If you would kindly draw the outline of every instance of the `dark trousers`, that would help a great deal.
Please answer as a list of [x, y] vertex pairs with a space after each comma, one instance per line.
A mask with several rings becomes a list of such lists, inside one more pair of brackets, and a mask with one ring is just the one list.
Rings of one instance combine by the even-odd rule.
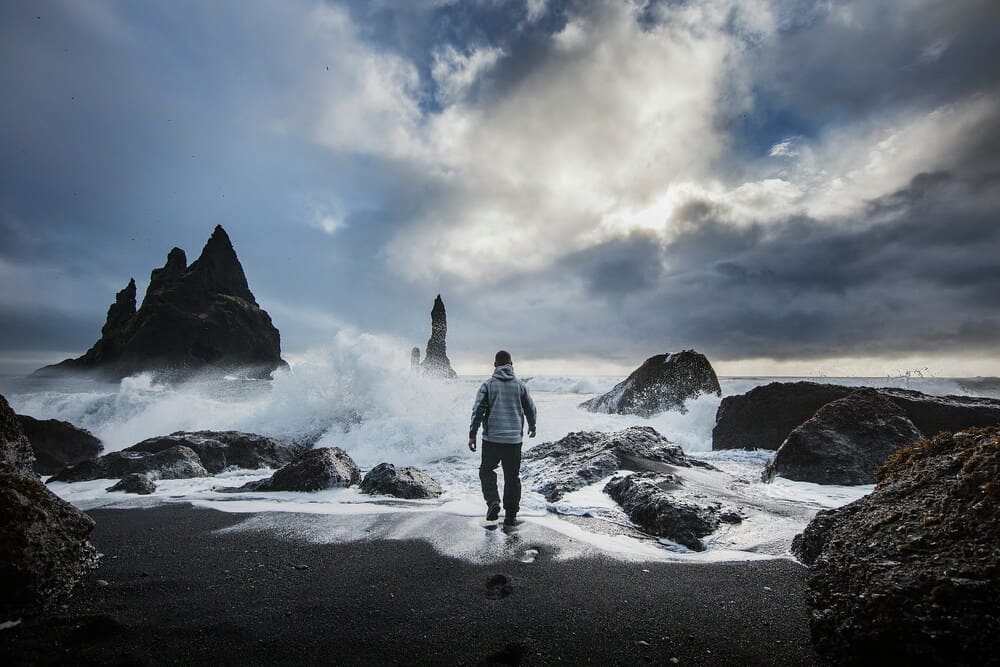
[[496, 468], [498, 464], [502, 466], [504, 478], [503, 506], [506, 512], [516, 513], [519, 509], [521, 493], [520, 469], [522, 444], [500, 444], [482, 441], [482, 457], [479, 472], [483, 495], [488, 505], [498, 504], [500, 500], [497, 482]]

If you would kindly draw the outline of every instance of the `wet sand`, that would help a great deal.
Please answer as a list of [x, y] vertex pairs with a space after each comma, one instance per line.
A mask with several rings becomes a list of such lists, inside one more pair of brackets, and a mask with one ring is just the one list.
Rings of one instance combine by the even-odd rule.
[[[104, 555], [99, 568], [83, 582], [75, 597], [63, 608], [0, 633], [0, 659], [6, 664], [196, 665], [333, 664], [342, 665], [411, 664], [615, 664], [756, 665], [822, 665], [810, 642], [804, 598], [805, 568], [789, 560], [705, 564], [624, 561], [596, 556], [561, 561], [543, 545], [533, 563], [520, 561], [521, 548], [499, 562], [475, 563], [442, 555], [424, 540], [370, 540], [323, 544], [256, 531], [220, 531], [250, 517], [178, 504], [146, 509], [100, 509], [89, 512], [98, 523], [91, 540]], [[293, 523], [299, 515], [283, 514], [278, 521]]]

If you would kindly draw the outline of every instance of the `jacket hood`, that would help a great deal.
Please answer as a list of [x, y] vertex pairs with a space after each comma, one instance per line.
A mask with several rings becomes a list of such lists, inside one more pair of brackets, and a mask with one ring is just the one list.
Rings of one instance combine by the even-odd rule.
[[506, 364], [495, 368], [492, 377], [504, 381], [509, 381], [515, 379], [513, 368], [511, 364]]

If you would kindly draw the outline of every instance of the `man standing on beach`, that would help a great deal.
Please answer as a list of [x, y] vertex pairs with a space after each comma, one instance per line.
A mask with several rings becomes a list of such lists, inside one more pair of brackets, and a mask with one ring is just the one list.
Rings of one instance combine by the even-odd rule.
[[504, 477], [503, 505], [505, 512], [504, 525], [515, 526], [521, 495], [520, 468], [524, 420], [528, 422], [528, 438], [534, 438], [536, 434], [536, 408], [525, 383], [515, 377], [510, 353], [502, 350], [495, 353], [494, 374], [479, 388], [473, 407], [468, 446], [471, 451], [476, 452], [476, 438], [479, 427], [483, 425], [482, 457], [479, 472], [483, 495], [488, 506], [487, 521], [494, 521], [499, 517], [500, 501], [495, 470], [498, 464], [502, 466]]

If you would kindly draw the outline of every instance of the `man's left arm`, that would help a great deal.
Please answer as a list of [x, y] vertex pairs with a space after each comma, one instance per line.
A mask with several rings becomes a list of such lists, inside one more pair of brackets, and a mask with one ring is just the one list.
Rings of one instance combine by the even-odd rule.
[[537, 409], [526, 385], [522, 383], [521, 402], [522, 409], [528, 423], [528, 438], [534, 438], [536, 434]]

